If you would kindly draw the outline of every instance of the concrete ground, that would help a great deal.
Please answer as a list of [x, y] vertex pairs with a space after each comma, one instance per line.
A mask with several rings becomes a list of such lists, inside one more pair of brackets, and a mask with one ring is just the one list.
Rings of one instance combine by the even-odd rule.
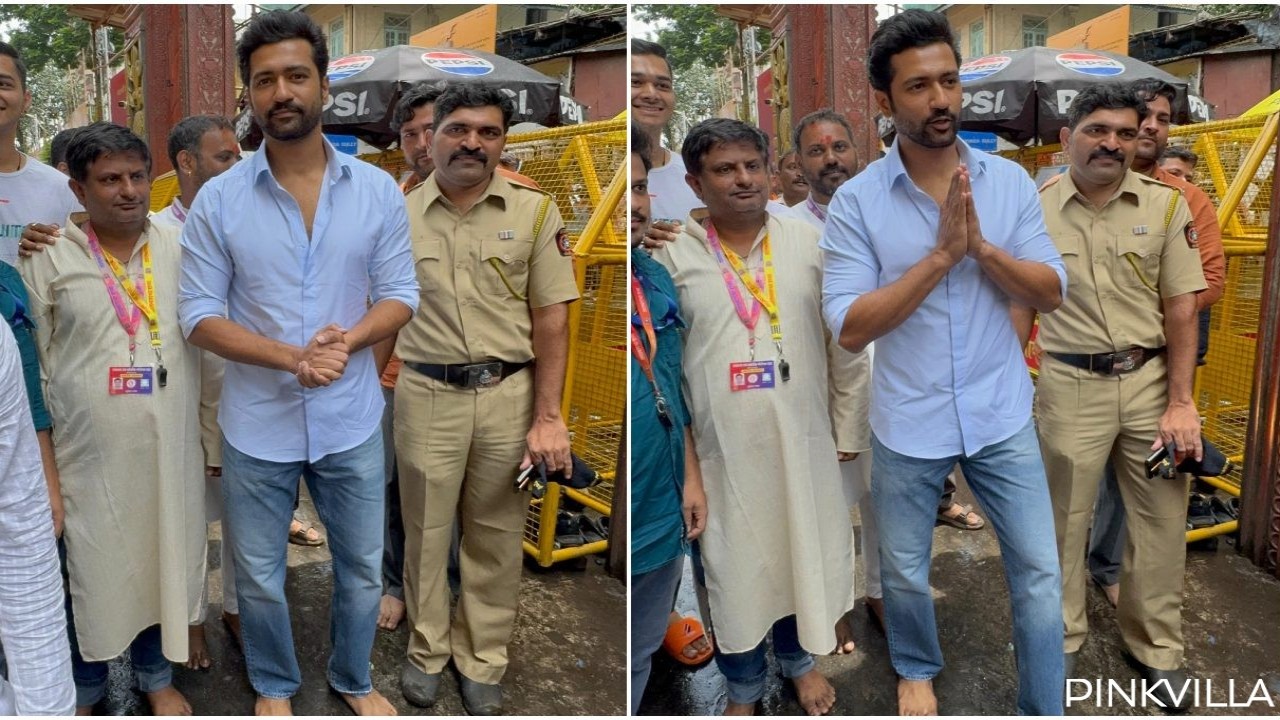
[[[1015, 713], [1016, 675], [1011, 641], [1009, 600], [995, 536], [989, 523], [980, 531], [965, 531], [943, 526], [935, 529], [932, 578], [940, 640], [947, 664], [934, 683], [942, 715], [1003, 715]], [[1212, 680], [1212, 699], [1217, 703], [1246, 703], [1260, 678], [1266, 684], [1276, 708], [1280, 706], [1280, 583], [1235, 553], [1235, 547], [1220, 538], [1217, 551], [1189, 550], [1183, 615], [1187, 667], [1192, 677]], [[852, 656], [820, 658], [818, 666], [836, 687], [837, 699], [832, 715], [896, 715], [896, 677], [889, 662], [886, 640], [871, 624], [864, 602], [858, 598], [853, 627], [858, 646]], [[669, 715], [705, 715], [722, 713], [726, 700], [724, 681], [713, 662], [693, 672], [679, 665], [659, 651], [640, 714]], [[1099, 590], [1088, 591], [1091, 634], [1078, 661], [1075, 677], [1128, 681], [1139, 676], [1122, 660], [1122, 645], [1113, 610]], [[770, 655], [771, 672], [761, 711], [771, 715], [803, 714], [789, 683], [783, 681]], [[1159, 708], [1102, 707], [1088, 700], [1067, 708], [1067, 715], [1159, 715]], [[1260, 701], [1247, 708], [1199, 707], [1192, 714], [1278, 715], [1276, 710]], [[697, 612], [688, 570], [678, 605], [683, 613]], [[957, 500], [974, 504], [963, 482]], [[1235, 695], [1227, 694], [1230, 680], [1235, 680]], [[860, 546], [856, 572], [862, 573]]]
[[[603, 555], [587, 559], [585, 569], [534, 569], [526, 563], [521, 588], [520, 607], [510, 653], [511, 664], [503, 684], [508, 715], [623, 715], [626, 711], [626, 586], [603, 572]], [[293, 699], [293, 711], [300, 715], [351, 715], [345, 703], [328, 689], [324, 672], [329, 650], [329, 613], [332, 573], [327, 545], [315, 549], [289, 545], [286, 590], [293, 620], [293, 633], [304, 684]], [[205, 630], [214, 662], [208, 671], [191, 671], [175, 664], [175, 686], [188, 697], [197, 715], [252, 715], [255, 697], [246, 677], [244, 659], [221, 620], [220, 540], [215, 526], [209, 554], [211, 608]], [[372, 656], [373, 686], [391, 701], [401, 715], [465, 715], [453, 672], [446, 672], [436, 707], [428, 710], [410, 706], [399, 692], [399, 674], [408, 640], [407, 622], [396, 631], [378, 631]], [[100, 715], [149, 715], [147, 703], [134, 689], [127, 660], [112, 662], [110, 696], [96, 709]], [[314, 523], [317, 517], [305, 492], [298, 516]]]

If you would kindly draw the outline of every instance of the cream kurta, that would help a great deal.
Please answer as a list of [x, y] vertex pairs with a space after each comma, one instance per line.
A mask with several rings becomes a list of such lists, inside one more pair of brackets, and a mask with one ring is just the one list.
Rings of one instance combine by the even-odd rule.
[[[61, 241], [23, 262], [22, 273], [31, 297], [47, 405], [53, 418], [53, 440], [66, 512], [65, 535], [76, 628], [81, 652], [86, 661], [103, 661], [119, 656], [142, 629], [161, 623], [164, 655], [175, 662], [188, 659], [187, 626], [197, 615], [205, 568], [204, 463], [198, 414], [200, 407], [200, 353], [184, 341], [178, 324], [177, 303], [181, 247], [177, 228], [149, 223], [127, 266], [131, 274], [141, 274], [140, 250], [144, 241], [151, 245], [164, 362], [168, 372], [167, 387], [154, 389], [152, 395], [108, 395], [108, 367], [128, 365], [128, 337], [118, 321], [83, 232], [69, 218]], [[151, 365], [155, 362], [144, 317], [138, 329], [136, 365]]]
[[[828, 340], [821, 314], [821, 260], [817, 232], [798, 220], [770, 216], [767, 226], [773, 253], [785, 356], [791, 367], [791, 379], [770, 389], [730, 392], [730, 363], [749, 360], [747, 330], [736, 313], [702, 227], [690, 217], [680, 238], [654, 255], [671, 271], [686, 322], [684, 372], [694, 437], [708, 500], [708, 524], [700, 542], [717, 645], [727, 653], [753, 650], [777, 619], [796, 613], [801, 645], [812, 653], [828, 653], [837, 645], [833, 625], [853, 604], [852, 526], [836, 457], [837, 445], [850, 451], [866, 450], [868, 432], [866, 420], [867, 364], [864, 357], [854, 358]], [[756, 330], [756, 360], [777, 360], [766, 313], [762, 311]], [[828, 414], [829, 352], [843, 355], [833, 366], [837, 395], [850, 400], [837, 406], [834, 421]], [[746, 261], [750, 269], [764, 266], [759, 238]]]

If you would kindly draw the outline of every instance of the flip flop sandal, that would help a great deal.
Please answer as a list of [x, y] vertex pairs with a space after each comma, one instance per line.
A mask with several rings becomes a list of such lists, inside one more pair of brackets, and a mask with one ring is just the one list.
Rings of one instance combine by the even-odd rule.
[[607, 518], [603, 518], [597, 519], [583, 512], [580, 522], [580, 528], [585, 543], [590, 543], [608, 539]]
[[[714, 652], [711, 646], [712, 643], [699, 620], [691, 616], [671, 622], [668, 626], [662, 646], [673, 659], [686, 666], [695, 667], [702, 665], [712, 658]], [[686, 656], [684, 651], [703, 637], [708, 640], [707, 646], [703, 651], [692, 657]]]
[[314, 527], [305, 523], [300, 523], [300, 529], [290, 532], [288, 538], [289, 543], [301, 546], [310, 547], [318, 547], [325, 544], [325, 539], [317, 534], [317, 537], [313, 538], [308, 535], [309, 531], [313, 531]]
[[942, 523], [963, 530], [979, 530], [985, 527], [985, 520], [975, 514], [976, 522], [970, 523], [966, 520], [973, 511], [972, 506], [953, 503], [951, 508], [958, 508], [962, 511], [952, 516], [945, 511], [937, 511], [937, 523]]

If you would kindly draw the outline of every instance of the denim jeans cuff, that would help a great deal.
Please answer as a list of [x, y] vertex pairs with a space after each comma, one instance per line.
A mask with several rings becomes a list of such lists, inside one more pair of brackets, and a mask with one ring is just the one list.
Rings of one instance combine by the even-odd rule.
[[726, 679], [727, 683], [727, 695], [730, 702], [741, 704], [752, 704], [757, 702], [764, 696], [766, 681], [766, 677], [762, 675], [756, 680], [744, 682], [738, 682]]
[[76, 694], [76, 703], [77, 707], [91, 707], [95, 705], [105, 697], [108, 687], [106, 678], [99, 684], [87, 685], [83, 685], [79, 682], [75, 682]]
[[800, 677], [814, 669], [816, 665], [815, 656], [807, 651], [789, 655], [779, 655], [775, 650], [775, 655], [784, 677], [791, 679]]
[[172, 665], [167, 661], [152, 667], [142, 667], [135, 665], [133, 669], [137, 678], [139, 690], [144, 693], [156, 692], [172, 685], [173, 679]]
[[366, 679], [361, 689], [349, 689], [349, 686], [339, 682], [333, 673], [327, 673], [327, 678], [330, 686], [336, 693], [362, 698], [370, 694], [373, 690], [371, 678]]

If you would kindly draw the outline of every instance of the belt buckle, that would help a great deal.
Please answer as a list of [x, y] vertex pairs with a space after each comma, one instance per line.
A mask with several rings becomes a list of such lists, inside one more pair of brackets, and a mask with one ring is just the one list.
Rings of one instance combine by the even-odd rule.
[[1110, 354], [1109, 359], [1110, 370], [1109, 374], [1114, 375], [1119, 375], [1134, 371], [1140, 366], [1143, 356], [1143, 350], [1140, 348], [1132, 348], [1125, 351], [1121, 351]]
[[493, 362], [477, 363], [466, 366], [465, 371], [465, 388], [487, 388], [497, 386], [502, 381], [502, 364], [499, 360]]

